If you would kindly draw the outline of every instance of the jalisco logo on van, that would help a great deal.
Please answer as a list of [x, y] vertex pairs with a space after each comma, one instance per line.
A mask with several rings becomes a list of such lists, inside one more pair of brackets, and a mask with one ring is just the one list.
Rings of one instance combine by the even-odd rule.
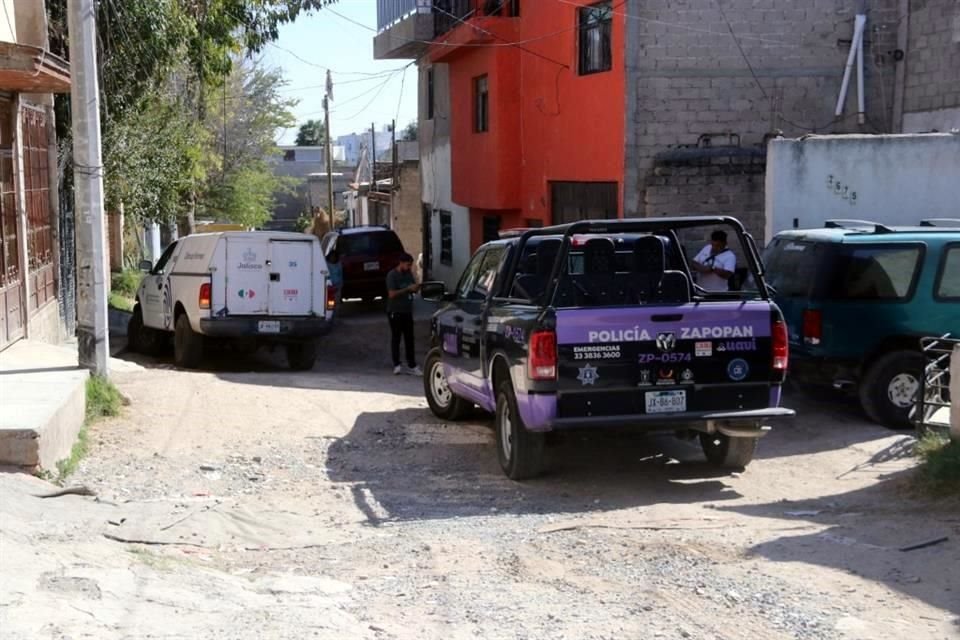
[[[754, 338], [754, 327], [746, 325], [708, 326], [699, 327], [682, 327], [679, 331], [678, 339], [694, 339], [713, 338], [717, 339], [730, 338]], [[654, 339], [649, 330], [637, 326], [627, 329], [588, 331], [588, 339], [590, 343], [627, 342], [649, 341]]]
[[238, 264], [238, 269], [245, 270], [259, 270], [263, 269], [263, 265], [255, 261], [257, 260], [257, 254], [253, 249], [247, 248], [242, 255], [242, 261]]

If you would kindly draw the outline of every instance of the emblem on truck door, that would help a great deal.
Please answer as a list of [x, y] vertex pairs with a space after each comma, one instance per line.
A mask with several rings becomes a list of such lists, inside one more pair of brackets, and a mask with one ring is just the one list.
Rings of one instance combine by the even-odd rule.
[[599, 376], [596, 367], [589, 365], [579, 368], [579, 372], [577, 378], [583, 386], [594, 385]]
[[729, 378], [736, 382], [744, 381], [749, 375], [749, 365], [745, 360], [738, 358], [733, 360], [728, 364], [727, 371]]
[[662, 352], [666, 352], [673, 351], [676, 346], [676, 337], [674, 332], [665, 332], [657, 334], [656, 342], [657, 348]]

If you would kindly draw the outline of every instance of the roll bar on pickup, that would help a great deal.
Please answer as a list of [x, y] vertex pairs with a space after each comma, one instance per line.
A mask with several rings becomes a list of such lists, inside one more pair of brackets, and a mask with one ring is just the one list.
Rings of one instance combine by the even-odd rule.
[[[758, 295], [765, 300], [769, 300], [769, 293], [763, 279], [764, 272], [759, 252], [754, 239], [745, 229], [740, 221], [731, 216], [691, 216], [685, 217], [637, 218], [588, 220], [527, 230], [521, 235], [518, 247], [509, 276], [512, 278], [526, 244], [531, 238], [545, 236], [562, 236], [562, 245], [553, 267], [547, 289], [547, 301], [552, 299], [575, 235], [582, 235], [622, 233], [669, 233], [673, 241], [680, 245], [676, 230], [713, 226], [723, 226], [732, 228], [736, 234], [744, 251], [749, 268], [757, 284]], [[686, 256], [682, 257], [686, 264]]]

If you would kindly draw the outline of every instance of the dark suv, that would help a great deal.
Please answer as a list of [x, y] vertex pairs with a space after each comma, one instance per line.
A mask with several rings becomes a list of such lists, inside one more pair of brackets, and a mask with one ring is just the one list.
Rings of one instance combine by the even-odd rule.
[[826, 385], [856, 391], [864, 410], [873, 421], [893, 427], [910, 427], [909, 417], [921, 380], [924, 363], [918, 338], [960, 333], [960, 221], [931, 221], [917, 227], [892, 227], [860, 221], [828, 221], [826, 228], [783, 232], [774, 237], [764, 255], [767, 281], [776, 288], [775, 299], [789, 326], [792, 380], [808, 385]]
[[386, 295], [385, 281], [387, 273], [396, 267], [404, 250], [401, 242], [396, 233], [387, 227], [377, 226], [362, 226], [342, 229], [325, 236], [322, 244], [324, 252], [328, 255], [333, 250], [337, 250], [343, 271], [343, 281], [342, 299], [360, 298], [367, 302]]

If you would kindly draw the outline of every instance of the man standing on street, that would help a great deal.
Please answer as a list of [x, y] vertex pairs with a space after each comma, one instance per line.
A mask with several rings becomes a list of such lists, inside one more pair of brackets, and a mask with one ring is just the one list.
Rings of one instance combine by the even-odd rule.
[[727, 233], [721, 230], [715, 230], [711, 235], [711, 242], [702, 249], [695, 257], [693, 267], [699, 274], [698, 283], [703, 289], [713, 292], [720, 292], [729, 291], [729, 279], [734, 273], [736, 269], [736, 257], [734, 253], [727, 245]]
[[[387, 274], [386, 283], [388, 296], [387, 309], [391, 332], [391, 352], [395, 374], [407, 373], [411, 375], [422, 375], [422, 371], [416, 362], [414, 348], [413, 297], [420, 288], [412, 272], [413, 259], [411, 255], [404, 253], [401, 257], [398, 266]], [[400, 357], [400, 346], [401, 336], [404, 340], [407, 368], [402, 367]]]

